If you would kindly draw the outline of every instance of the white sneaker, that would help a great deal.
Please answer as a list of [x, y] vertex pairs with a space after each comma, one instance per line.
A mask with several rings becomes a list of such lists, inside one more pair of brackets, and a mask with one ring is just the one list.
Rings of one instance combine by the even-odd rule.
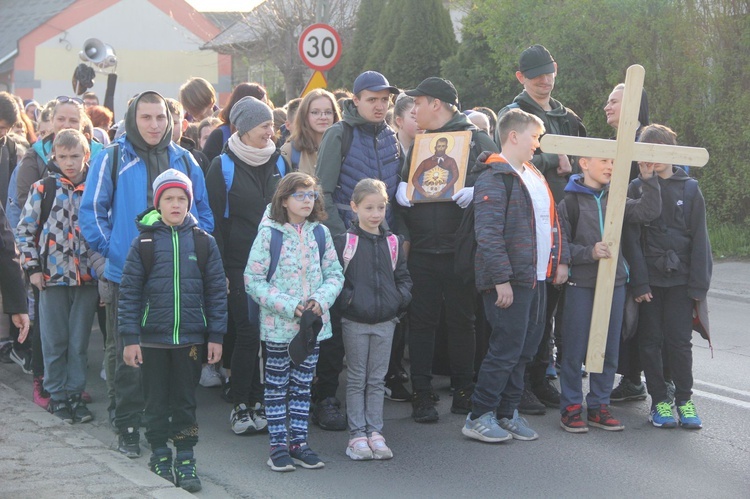
[[267, 420], [265, 412], [265, 406], [260, 403], [256, 403], [253, 408], [249, 409], [251, 419], [252, 419], [256, 427], [257, 431], [263, 431], [267, 426]]
[[221, 378], [219, 374], [213, 365], [207, 364], [202, 367], [200, 380], [199, 382], [201, 386], [206, 387], [218, 387], [222, 385]]
[[352, 460], [370, 460], [374, 459], [374, 455], [368, 443], [368, 439], [365, 437], [358, 437], [349, 441], [346, 453]]
[[373, 432], [371, 436], [368, 439], [368, 443], [373, 455], [374, 459], [379, 460], [385, 460], [393, 458], [393, 453], [389, 447], [387, 446], [384, 438], [381, 434], [377, 432]]
[[230, 416], [230, 422], [233, 432], [238, 435], [252, 433], [256, 433], [258, 430], [251, 416], [251, 409], [248, 409], [245, 404], [239, 404], [232, 409]]

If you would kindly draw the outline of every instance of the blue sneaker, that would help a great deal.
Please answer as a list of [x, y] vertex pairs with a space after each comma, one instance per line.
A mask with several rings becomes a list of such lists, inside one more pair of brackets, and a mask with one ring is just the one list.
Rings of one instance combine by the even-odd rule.
[[498, 423], [500, 427], [508, 432], [514, 439], [528, 441], [537, 439], [538, 435], [534, 430], [528, 427], [528, 424], [524, 417], [519, 417], [517, 409], [515, 410], [512, 419], [504, 418], [500, 419]]
[[676, 405], [679, 417], [679, 422], [680, 426], [686, 429], [702, 429], [702, 420], [698, 417], [696, 408], [691, 399], [681, 404]]
[[466, 418], [465, 424], [462, 429], [462, 433], [466, 436], [481, 441], [494, 443], [506, 441], [512, 439], [512, 435], [499, 426], [497, 419], [495, 417], [495, 413], [491, 411], [484, 414], [475, 420], [471, 420], [471, 412]]
[[652, 408], [649, 416], [649, 420], [655, 427], [662, 428], [675, 428], [677, 424], [672, 411], [672, 407], [669, 401], [664, 401], [656, 404], [655, 408]]

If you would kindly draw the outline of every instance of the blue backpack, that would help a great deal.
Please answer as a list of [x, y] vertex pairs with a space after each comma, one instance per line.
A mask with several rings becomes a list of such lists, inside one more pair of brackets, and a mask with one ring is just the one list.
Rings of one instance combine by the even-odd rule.
[[[229, 218], [229, 192], [233, 183], [233, 181], [235, 170], [235, 166], [233, 160], [225, 153], [220, 154], [222, 173], [225, 181], [226, 191], [226, 202], [224, 214], [224, 219]], [[283, 158], [279, 154], [276, 164], [276, 168], [281, 178], [284, 178], [286, 171], [286, 164]]]

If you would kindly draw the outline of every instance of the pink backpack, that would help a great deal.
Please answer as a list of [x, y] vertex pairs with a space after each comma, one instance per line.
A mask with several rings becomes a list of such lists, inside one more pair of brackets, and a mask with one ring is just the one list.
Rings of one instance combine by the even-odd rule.
[[[347, 233], [347, 241], [343, 253], [343, 261], [344, 259], [343, 271], [345, 272], [350, 262], [357, 250], [359, 239], [358, 235], [351, 233]], [[397, 264], [399, 246], [397, 236], [391, 233], [387, 238], [391, 260], [392, 268], [395, 271]]]

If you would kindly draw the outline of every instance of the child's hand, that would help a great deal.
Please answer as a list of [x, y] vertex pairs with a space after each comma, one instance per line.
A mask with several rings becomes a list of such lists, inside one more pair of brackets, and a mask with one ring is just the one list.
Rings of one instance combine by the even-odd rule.
[[305, 309], [305, 308], [301, 302], [300, 304], [298, 304], [295, 310], [294, 315], [297, 317], [301, 317]]
[[644, 179], [650, 179], [654, 174], [654, 167], [655, 163], [639, 162], [638, 164], [640, 172], [641, 177]]
[[129, 366], [138, 368], [143, 363], [142, 354], [141, 350], [140, 345], [129, 345], [124, 347], [123, 356], [123, 361]]
[[653, 297], [652, 293], [649, 292], [634, 298], [634, 301], [638, 303], [646, 302], [650, 302], [651, 301]]
[[19, 329], [18, 342], [23, 344], [26, 339], [30, 328], [30, 320], [28, 314], [13, 314], [11, 317], [13, 324]]
[[558, 285], [563, 284], [567, 281], [568, 277], [568, 264], [559, 264], [557, 268], [556, 274], [552, 284]]
[[314, 314], [318, 316], [322, 316], [322, 309], [318, 302], [314, 300], [309, 300], [305, 308], [307, 310], [312, 310]]
[[41, 291], [45, 288], [45, 284], [44, 274], [41, 272], [37, 272], [29, 276], [31, 284]]
[[562, 154], [558, 154], [558, 162], [557, 175], [563, 177], [571, 173], [572, 173], [572, 166], [569, 159], [567, 155]]
[[592, 249], [592, 256], [595, 260], [606, 259], [612, 257], [609, 249], [607, 243], [601, 241], [596, 243]]
[[221, 360], [223, 348], [221, 344], [209, 342], [208, 345], [208, 349], [207, 356], [209, 364], [216, 364]]
[[507, 308], [511, 306], [513, 302], [513, 291], [510, 283], [508, 282], [502, 284], [495, 285], [498, 297], [498, 298], [495, 304], [498, 308]]

